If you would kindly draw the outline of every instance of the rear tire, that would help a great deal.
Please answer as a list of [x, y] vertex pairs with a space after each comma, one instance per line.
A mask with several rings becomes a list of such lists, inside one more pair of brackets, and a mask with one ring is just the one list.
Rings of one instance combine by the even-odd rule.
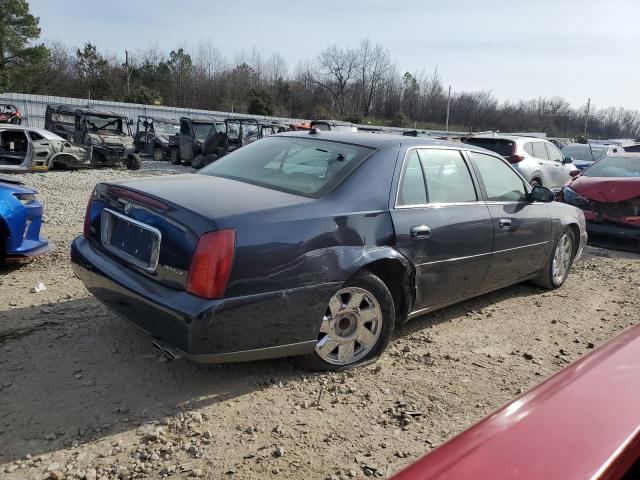
[[180, 165], [181, 161], [179, 151], [177, 148], [171, 148], [170, 151], [170, 163], [174, 165]]
[[387, 287], [381, 279], [368, 271], [364, 270], [352, 276], [327, 302], [326, 311], [322, 320], [314, 353], [298, 358], [299, 363], [304, 367], [312, 370], [339, 371], [375, 362], [387, 347], [395, 327], [395, 311], [393, 298]]
[[571, 228], [567, 227], [562, 232], [558, 240], [554, 246], [552, 253], [546, 265], [539, 275], [539, 276], [532, 282], [546, 289], [556, 289], [563, 285], [570, 272], [577, 249], [576, 237], [574, 232]]
[[153, 159], [156, 161], [166, 161], [167, 158], [165, 150], [162, 148], [155, 148], [153, 151]]
[[128, 156], [124, 159], [124, 163], [127, 169], [132, 170], [138, 170], [141, 168], [142, 164], [139, 156], [135, 153], [131, 153], [127, 155]]
[[191, 166], [196, 169], [199, 169], [205, 166], [206, 159], [204, 155], [202, 154], [197, 154], [193, 159], [191, 163]]

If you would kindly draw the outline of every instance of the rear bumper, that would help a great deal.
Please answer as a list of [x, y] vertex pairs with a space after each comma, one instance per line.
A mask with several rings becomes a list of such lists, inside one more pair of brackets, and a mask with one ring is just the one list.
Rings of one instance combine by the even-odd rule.
[[341, 283], [330, 283], [240, 297], [216, 300], [205, 299], [160, 284], [147, 276], [121, 264], [96, 248], [92, 242], [80, 236], [71, 244], [71, 257], [76, 275], [93, 295], [105, 305], [159, 341], [158, 345], [171, 352], [197, 362], [210, 363], [244, 361], [304, 354], [313, 351], [318, 331], [328, 300]]
[[32, 243], [36, 243], [36, 246], [31, 246], [27, 249], [19, 249], [12, 252], [8, 252], [6, 256], [6, 261], [13, 261], [30, 260], [44, 255], [49, 253], [54, 249], [54, 245], [50, 243], [46, 240], [42, 240], [38, 242], [29, 242]]

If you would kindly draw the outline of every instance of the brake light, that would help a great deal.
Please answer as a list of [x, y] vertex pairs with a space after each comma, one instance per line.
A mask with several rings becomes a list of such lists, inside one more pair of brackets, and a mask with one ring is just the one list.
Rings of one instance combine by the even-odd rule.
[[89, 199], [86, 208], [83, 229], [83, 235], [85, 238], [89, 238], [90, 232], [90, 214], [92, 201], [94, 196], [94, 192], [93, 191], [89, 197]]
[[195, 295], [207, 298], [221, 298], [224, 294], [227, 285], [233, 262], [235, 247], [235, 230], [221, 230], [206, 233], [199, 238], [190, 268], [187, 286], [187, 291]]
[[507, 158], [508, 162], [513, 164], [524, 160], [525, 158], [524, 156], [515, 154], [513, 154], [508, 157]]

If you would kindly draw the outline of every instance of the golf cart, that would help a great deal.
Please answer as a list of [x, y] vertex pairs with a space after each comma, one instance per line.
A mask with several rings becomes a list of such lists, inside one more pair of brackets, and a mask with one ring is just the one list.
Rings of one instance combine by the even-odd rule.
[[229, 146], [228, 150], [232, 151], [259, 139], [260, 137], [260, 128], [259, 123], [256, 119], [248, 118], [227, 118], [225, 121]]
[[22, 121], [21, 114], [19, 110], [16, 105], [10, 104], [4, 104], [0, 103], [0, 124], [7, 124], [20, 125]]
[[92, 147], [91, 166], [117, 166], [124, 165], [127, 169], [136, 170], [141, 169], [141, 162], [139, 157], [135, 152], [133, 139], [130, 128], [132, 123], [126, 116], [112, 112], [61, 104], [49, 104], [46, 109], [44, 128], [66, 139], [76, 146]]
[[155, 161], [163, 161], [167, 160], [169, 152], [169, 137], [176, 135], [179, 131], [179, 121], [175, 119], [169, 119], [165, 118], [140, 115], [137, 120], [136, 131], [134, 138], [134, 144], [136, 153], [143, 153], [152, 156]]
[[225, 123], [223, 120], [210, 117], [180, 117], [180, 130], [178, 134], [169, 138], [170, 160], [172, 164], [186, 163], [197, 169], [201, 168], [227, 153], [229, 142], [227, 136]]

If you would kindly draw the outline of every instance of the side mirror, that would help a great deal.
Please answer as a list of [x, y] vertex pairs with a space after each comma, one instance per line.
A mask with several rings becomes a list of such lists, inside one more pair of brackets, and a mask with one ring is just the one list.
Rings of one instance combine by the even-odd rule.
[[563, 163], [566, 164], [568, 164], [573, 163], [573, 159], [570, 157], [564, 157]]
[[555, 200], [555, 193], [551, 189], [541, 186], [537, 185], [532, 188], [530, 195], [530, 199], [533, 201], [549, 203]]

